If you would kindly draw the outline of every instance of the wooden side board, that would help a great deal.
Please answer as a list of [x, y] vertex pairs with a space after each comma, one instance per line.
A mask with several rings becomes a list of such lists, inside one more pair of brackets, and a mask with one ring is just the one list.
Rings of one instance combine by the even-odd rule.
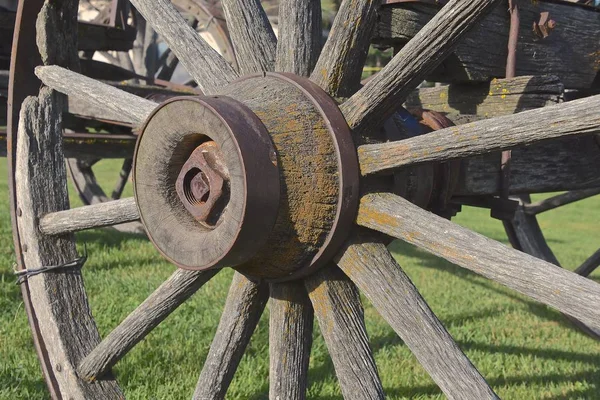
[[[567, 88], [588, 89], [592, 86], [600, 68], [600, 12], [593, 8], [556, 0], [528, 1], [520, 3], [520, 31], [518, 45], [516, 73], [522, 75], [554, 74], [558, 76]], [[506, 3], [502, 1], [477, 27], [467, 34], [456, 50], [431, 76], [431, 80], [443, 82], [479, 82], [488, 81], [495, 77], [504, 77], [506, 64], [509, 27], [509, 16]], [[402, 3], [381, 7], [379, 23], [374, 34], [374, 42], [396, 46], [401, 46], [413, 37], [439, 10], [439, 5], [416, 3]], [[539, 21], [541, 12], [547, 12], [557, 25], [545, 39], [540, 38], [534, 33], [533, 23]]]

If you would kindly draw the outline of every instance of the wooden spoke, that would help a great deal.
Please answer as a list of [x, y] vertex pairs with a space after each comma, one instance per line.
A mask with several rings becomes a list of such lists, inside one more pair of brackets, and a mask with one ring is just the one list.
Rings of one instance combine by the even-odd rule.
[[533, 203], [523, 205], [525, 214], [534, 215], [550, 210], [581, 200], [600, 194], [600, 187], [583, 190], [566, 192], [562, 194]]
[[270, 381], [269, 394], [269, 399], [276, 399], [297, 400], [306, 398], [308, 366], [312, 341], [313, 319], [313, 310], [302, 282], [292, 282], [288, 283], [275, 283], [270, 285], [270, 320], [269, 337], [270, 371], [269, 377]]
[[241, 74], [243, 75], [273, 70], [275, 63], [277, 40], [267, 16], [259, 0], [222, 0], [221, 2], [225, 13], [228, 29], [235, 51], [237, 61], [240, 67]]
[[201, 271], [193, 271], [178, 269], [141, 304], [92, 351], [86, 356], [77, 369], [78, 375], [88, 381], [95, 381], [102, 376], [160, 323], [199, 289], [218, 272], [217, 270]]
[[305, 285], [312, 303], [315, 314], [319, 323], [321, 332], [325, 340], [334, 365], [344, 398], [349, 399], [381, 399], [385, 397], [374, 359], [370, 348], [364, 320], [364, 313], [357, 288], [337, 267], [332, 265], [323, 269], [305, 280]]
[[359, 146], [359, 159], [362, 175], [384, 170], [427, 162], [436, 162], [488, 153], [530, 144], [541, 141], [566, 136], [598, 132], [600, 128], [600, 115], [594, 111], [600, 107], [600, 95], [520, 113], [443, 129], [421, 136], [391, 143]]
[[114, 200], [120, 199], [126, 184], [127, 184], [133, 164], [133, 160], [134, 159], [130, 158], [125, 159], [119, 172], [119, 177], [111, 194], [111, 199]]
[[98, 118], [121, 121], [137, 125], [141, 125], [148, 115], [156, 108], [157, 104], [153, 102], [131, 94], [64, 68], [55, 66], [36, 67], [35, 73], [44, 84], [57, 91], [76, 98], [83, 102], [90, 104], [94, 110], [100, 112], [94, 115]]
[[395, 261], [384, 245], [380, 243], [366, 240], [357, 242], [348, 246], [339, 259], [338, 265], [359, 287], [380, 313], [403, 340], [448, 398], [485, 399], [498, 398], [481, 375], [457, 345], [422, 297], [409, 278]]
[[40, 219], [39, 228], [42, 233], [48, 235], [59, 235], [89, 229], [111, 226], [123, 223], [134, 221], [139, 219], [139, 213], [136, 204], [135, 199], [132, 197], [124, 199], [111, 201], [50, 213], [45, 215]]
[[456, 0], [450, 0], [425, 26], [392, 60], [387, 66], [346, 102], [340, 106], [351, 128], [361, 130], [380, 125], [395, 112], [399, 104], [402, 104], [411, 91], [415, 89], [435, 67], [451, 54], [459, 40], [466, 33], [499, 1], [495, 0], [474, 0], [470, 1]]
[[339, 9], [328, 37], [311, 77], [311, 79], [331, 95], [335, 97], [347, 97], [354, 93], [359, 87], [362, 71], [367, 55], [372, 32], [376, 24], [377, 12], [380, 6], [379, 2], [370, 0], [344, 0]]
[[313, 69], [321, 50], [322, 38], [322, 30], [321, 26], [322, 20], [320, 0], [281, 0], [279, 6], [279, 39], [277, 45], [276, 71], [293, 73], [302, 76], [309, 76]]
[[576, 318], [593, 328], [600, 329], [600, 285], [588, 279], [487, 238], [422, 209], [398, 196], [390, 194], [370, 194], [362, 197], [357, 220], [358, 224], [409, 242], [449, 261], [493, 280]]
[[576, 273], [583, 276], [589, 276], [594, 270], [600, 266], [600, 249], [599, 249], [591, 256], [581, 265], [575, 270], [575, 274]]
[[201, 90], [206, 94], [214, 94], [220, 88], [237, 78], [237, 74], [234, 70], [216, 50], [212, 49], [186, 21], [183, 17], [168, 0], [132, 0], [131, 2], [168, 45], [188, 72], [196, 81]]
[[179, 63], [179, 61], [173, 52], [168, 48], [163, 54], [164, 58], [164, 62], [161, 63], [162, 66], [158, 72], [157, 79], [166, 81], [170, 81], [174, 73], [176, 68]]
[[249, 280], [241, 274], [236, 272], [233, 279], [219, 325], [197, 385], [193, 398], [198, 400], [211, 399], [220, 399], [224, 398], [239, 363], [264, 309], [269, 293], [268, 285], [261, 283], [255, 283]]

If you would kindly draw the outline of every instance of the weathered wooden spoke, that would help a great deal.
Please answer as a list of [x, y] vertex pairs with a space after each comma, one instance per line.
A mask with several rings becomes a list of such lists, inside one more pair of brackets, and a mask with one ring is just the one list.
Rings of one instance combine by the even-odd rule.
[[475, 0], [471, 1], [451, 0], [424, 27], [392, 60], [387, 66], [340, 107], [350, 127], [360, 131], [375, 126], [379, 126], [396, 111], [398, 105], [404, 101], [411, 91], [415, 89], [435, 67], [445, 59], [454, 49], [460, 40], [499, 0]]
[[47, 214], [40, 219], [39, 228], [42, 233], [48, 235], [58, 235], [75, 232], [88, 229], [105, 227], [138, 220], [139, 214], [134, 198], [123, 199], [105, 202]]
[[270, 284], [270, 313], [269, 336], [270, 369], [269, 378], [270, 382], [269, 399], [281, 399], [300, 400], [306, 398], [308, 367], [312, 342], [313, 320], [313, 310], [302, 281], [293, 283]]
[[339, 9], [328, 37], [311, 77], [311, 79], [331, 95], [335, 97], [342, 97], [352, 95], [359, 87], [363, 66], [367, 56], [371, 35], [374, 28], [379, 6], [378, 2], [369, 0], [362, 0], [358, 1], [344, 0]]
[[320, 326], [320, 330], [325, 340], [334, 365], [344, 398], [349, 399], [384, 399], [384, 394], [368, 339], [364, 319], [364, 313], [357, 287], [335, 266], [329, 266], [304, 280], [316, 316]]
[[237, 272], [234, 276], [220, 322], [194, 393], [193, 398], [198, 400], [211, 399], [220, 399], [224, 397], [239, 363], [264, 309], [269, 293], [268, 285], [264, 283], [256, 283], [249, 280]]
[[358, 286], [380, 313], [404, 341], [448, 398], [483, 399], [491, 399], [498, 398], [478, 371], [460, 349], [421, 296], [408, 277], [396, 262], [383, 244], [368, 240], [357, 240], [348, 246], [339, 257], [338, 265]]
[[222, 3], [228, 24], [229, 31], [235, 51], [241, 74], [250, 74], [265, 71], [271, 71], [274, 69], [277, 45], [277, 40], [267, 16], [259, 0], [223, 0]]
[[588, 276], [596, 269], [600, 266], [600, 248], [598, 250], [578, 267], [574, 272], [580, 275], [584, 276]]
[[133, 0], [131, 2], [169, 46], [190, 75], [194, 78], [201, 90], [207, 94], [213, 94], [220, 88], [237, 78], [237, 74], [231, 66], [209, 45], [203, 40], [193, 28], [189, 26], [181, 15], [168, 0]]
[[279, 27], [280, 37], [277, 44], [277, 50], [276, 71], [293, 73], [300, 76], [309, 76], [313, 69], [320, 51], [322, 42], [322, 27], [321, 2], [317, 0], [281, 0], [279, 6]]
[[466, 157], [507, 149], [565, 136], [597, 133], [600, 129], [600, 116], [594, 110], [600, 107], [600, 95], [543, 108], [471, 123], [444, 129], [422, 136], [399, 141], [393, 143], [365, 145], [358, 148], [362, 175], [399, 167], [434, 161], [438, 162], [457, 158]]
[[401, 197], [390, 194], [371, 194], [362, 198], [357, 223], [368, 228], [374, 229], [416, 245], [449, 261], [493, 280], [576, 318], [596, 329], [600, 329], [600, 285], [564, 269], [521, 252], [517, 251], [437, 216], [414, 205]]
[[545, 199], [539, 201], [534, 203], [524, 204], [523, 208], [525, 213], [531, 215], [535, 215], [547, 211], [591, 197], [600, 194], [600, 187], [590, 189], [568, 192]]
[[96, 114], [95, 117], [110, 120], [121, 121], [139, 126], [156, 107], [156, 103], [139, 97], [64, 68], [57, 66], [45, 66], [36, 68], [36, 74], [44, 84], [57, 91], [73, 97], [91, 105], [93, 109], [101, 111], [103, 115]]
[[189, 271], [178, 269], [99, 344], [89, 353], [77, 368], [78, 375], [88, 381], [94, 381], [101, 377], [159, 324], [190, 297], [218, 272], [216, 270], [206, 271]]

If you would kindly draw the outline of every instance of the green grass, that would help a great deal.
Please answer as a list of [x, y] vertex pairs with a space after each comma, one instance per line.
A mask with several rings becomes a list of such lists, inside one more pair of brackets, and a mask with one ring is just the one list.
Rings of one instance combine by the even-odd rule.
[[[600, 344], [573, 329], [560, 314], [513, 292], [398, 241], [390, 247], [418, 288], [459, 344], [501, 397], [508, 399], [600, 399]], [[218, 322], [232, 272], [226, 269], [205, 286], [187, 303], [179, 309], [118, 364], [115, 371], [129, 399], [177, 399], [190, 398]], [[105, 335], [163, 281], [173, 270], [144, 239], [98, 230], [80, 234], [78, 244], [87, 243], [89, 258], [84, 270], [87, 290], [100, 332]], [[6, 168], [4, 161], [0, 167], [0, 259], [0, 399], [44, 399], [48, 397], [34, 351], [19, 289], [12, 272], [14, 259], [7, 197]], [[365, 302], [368, 329], [377, 364], [389, 399], [413, 398], [420, 399], [442, 398], [440, 392], [406, 347], [369, 304]], [[545, 214], [541, 222], [551, 246], [565, 267], [573, 269], [598, 247], [600, 234], [600, 198], [594, 198]], [[268, 393], [268, 322], [265, 314], [252, 339], [229, 391], [229, 399], [265, 399]], [[316, 331], [311, 357], [309, 398], [337, 399], [341, 397], [331, 362], [320, 334]], [[490, 218], [485, 210], [467, 209], [456, 218], [457, 222], [506, 243], [501, 223]], [[109, 181], [114, 175], [114, 164], [103, 163], [98, 176]], [[73, 195], [72, 204], [81, 204]]]

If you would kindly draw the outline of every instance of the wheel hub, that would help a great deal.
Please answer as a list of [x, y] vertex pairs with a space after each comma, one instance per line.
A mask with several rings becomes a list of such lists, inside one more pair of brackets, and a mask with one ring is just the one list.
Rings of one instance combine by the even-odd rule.
[[269, 74], [243, 78], [225, 88], [221, 96], [175, 98], [164, 103], [147, 119], [136, 148], [134, 172], [134, 188], [142, 221], [150, 238], [163, 255], [182, 268], [199, 270], [229, 266], [254, 277], [281, 280], [293, 279], [307, 274], [330, 261], [349, 233], [357, 211], [359, 173], [356, 153], [349, 129], [334, 100], [310, 81], [292, 74]]

